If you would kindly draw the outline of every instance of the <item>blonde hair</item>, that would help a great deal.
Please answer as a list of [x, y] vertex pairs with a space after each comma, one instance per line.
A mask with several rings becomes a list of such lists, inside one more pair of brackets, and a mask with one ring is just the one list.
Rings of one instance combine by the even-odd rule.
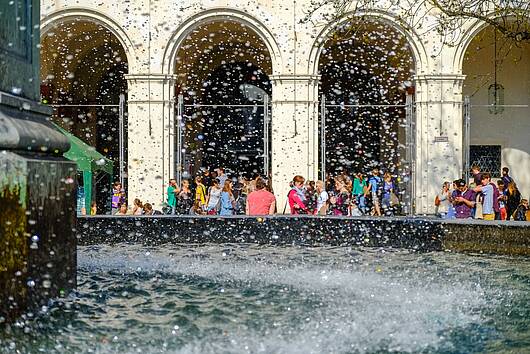
[[515, 194], [514, 193], [517, 189], [516, 183], [512, 181], [512, 182], [509, 183], [507, 188], [509, 193], [511, 194]]
[[223, 187], [222, 192], [228, 192], [231, 196], [232, 194], [232, 181], [230, 180], [226, 180]]

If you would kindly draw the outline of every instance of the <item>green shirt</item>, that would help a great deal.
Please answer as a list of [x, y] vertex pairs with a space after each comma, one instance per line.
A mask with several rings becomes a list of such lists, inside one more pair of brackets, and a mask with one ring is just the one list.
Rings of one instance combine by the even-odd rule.
[[354, 181], [352, 194], [357, 196], [358, 195], [363, 195], [364, 193], [364, 187], [368, 186], [367, 185], [366, 180], [364, 180], [361, 182], [359, 178], [355, 178]]
[[176, 199], [175, 192], [174, 194], [175, 189], [173, 186], [169, 186], [167, 189], [167, 204], [172, 207], [175, 207], [176, 205]]

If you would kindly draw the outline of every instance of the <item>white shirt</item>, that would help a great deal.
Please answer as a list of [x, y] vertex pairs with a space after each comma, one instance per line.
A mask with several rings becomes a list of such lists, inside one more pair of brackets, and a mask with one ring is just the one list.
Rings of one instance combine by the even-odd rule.
[[329, 198], [329, 197], [328, 193], [324, 190], [319, 194], [317, 201], [317, 211], [319, 211]]

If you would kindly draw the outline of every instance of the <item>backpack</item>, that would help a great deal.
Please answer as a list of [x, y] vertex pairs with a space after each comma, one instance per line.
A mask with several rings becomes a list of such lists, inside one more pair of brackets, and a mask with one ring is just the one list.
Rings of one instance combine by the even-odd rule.
[[490, 184], [493, 188], [493, 208], [496, 213], [499, 213], [500, 211], [499, 199], [500, 193], [497, 187], [494, 183], [490, 182]]

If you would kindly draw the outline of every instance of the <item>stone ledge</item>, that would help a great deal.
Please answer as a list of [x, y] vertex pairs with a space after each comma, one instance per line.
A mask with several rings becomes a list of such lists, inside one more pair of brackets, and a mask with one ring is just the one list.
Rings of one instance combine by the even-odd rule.
[[318, 246], [325, 245], [406, 248], [421, 251], [446, 251], [480, 252], [504, 254], [530, 255], [530, 223], [511, 222], [457, 221], [447, 221], [431, 218], [370, 218], [364, 217], [354, 218], [307, 216], [279, 216], [249, 217], [242, 216], [226, 217], [206, 216], [202, 217], [184, 216], [125, 216], [121, 217], [103, 216], [78, 217], [77, 236], [79, 245], [113, 244], [120, 243], [139, 243], [149, 247], [169, 243], [245, 243]]

